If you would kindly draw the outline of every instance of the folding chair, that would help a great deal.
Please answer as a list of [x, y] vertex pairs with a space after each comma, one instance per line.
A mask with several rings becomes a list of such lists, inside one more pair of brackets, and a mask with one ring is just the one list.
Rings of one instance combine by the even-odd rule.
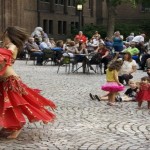
[[71, 61], [70, 56], [63, 56], [63, 57], [62, 61], [58, 64], [57, 74], [59, 71], [60, 67], [65, 65], [65, 72], [68, 72], [68, 75], [70, 73], [70, 69]]
[[[89, 69], [90, 67], [93, 68], [92, 65], [93, 65], [97, 66], [95, 68], [95, 70], [91, 69], [96, 73], [98, 73], [99, 70], [102, 76], [103, 72], [102, 74], [102, 68], [103, 66], [100, 58], [96, 63], [93, 63], [89, 65]], [[88, 60], [89, 58], [89, 62], [95, 54], [96, 53], [90, 53], [89, 56]]]
[[44, 55], [43, 58], [44, 62], [43, 60], [43, 65], [45, 65], [49, 62], [51, 62], [51, 65], [54, 60], [54, 51], [50, 49], [44, 49], [43, 51]]
[[31, 60], [32, 60], [34, 65], [36, 65], [36, 60], [37, 58], [33, 56], [31, 56], [31, 54], [27, 49], [26, 52], [25, 57], [26, 61], [26, 65], [30, 59]]

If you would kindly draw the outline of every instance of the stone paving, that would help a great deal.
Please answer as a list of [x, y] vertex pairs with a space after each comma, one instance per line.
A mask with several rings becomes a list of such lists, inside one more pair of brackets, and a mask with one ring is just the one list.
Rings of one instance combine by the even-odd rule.
[[[82, 74], [79, 69], [79, 73], [69, 74], [65, 74], [65, 68], [61, 67], [59, 72], [57, 75], [57, 66], [51, 66], [48, 64], [45, 66], [34, 66], [32, 61], [26, 65], [25, 61], [21, 61], [17, 60], [14, 67], [16, 71], [21, 77], [24, 82], [34, 88], [38, 88], [42, 90], [42, 95], [52, 100], [56, 103], [58, 107], [55, 111], [57, 118], [54, 122], [44, 125], [40, 122], [31, 124], [32, 123], [27, 123], [18, 138], [14, 140], [9, 140], [4, 138], [0, 138], [0, 150], [150, 150], [150, 110], [147, 109], [146, 103], [141, 110], [136, 109], [138, 103], [134, 102], [126, 102], [118, 103], [119, 107], [115, 107], [107, 106], [105, 101], [101, 101], [91, 100], [89, 97], [89, 93], [98, 94], [104, 94], [100, 89], [101, 84], [105, 83], [105, 75], [96, 74], [91, 72], [90, 74]], [[147, 75], [141, 71], [137, 71], [135, 75], [135, 80], [139, 80], [141, 76]]]

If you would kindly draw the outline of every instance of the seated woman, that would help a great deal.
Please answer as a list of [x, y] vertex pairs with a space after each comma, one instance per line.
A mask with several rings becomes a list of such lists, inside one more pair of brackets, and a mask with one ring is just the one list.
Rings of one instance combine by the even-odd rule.
[[88, 53], [88, 51], [86, 47], [86, 43], [81, 43], [79, 44], [78, 53], [75, 57], [75, 60], [78, 64], [78, 62], [82, 62], [83, 69], [83, 73], [85, 73], [86, 66], [89, 61], [87, 57]]
[[74, 58], [74, 54], [78, 54], [79, 52], [76, 46], [75, 47], [75, 42], [74, 41], [70, 41], [66, 47], [65, 48], [65, 53], [64, 51], [63, 56], [71, 56], [69, 57]]
[[75, 54], [78, 54], [79, 52], [76, 46], [75, 47], [75, 42], [73, 41], [71, 41], [67, 43], [64, 47], [64, 51], [62, 52], [64, 52], [59, 60], [58, 59], [59, 65], [62, 65], [64, 62], [63, 63], [64, 57], [70, 57], [72, 62], [76, 61], [75, 60], [74, 57], [75, 59]]
[[124, 84], [124, 80], [126, 83], [127, 86], [130, 78], [131, 80], [133, 78], [132, 73], [134, 73], [137, 69], [137, 64], [135, 60], [133, 60], [131, 54], [128, 52], [126, 52], [123, 57], [123, 64], [119, 73], [119, 79], [120, 83]]
[[133, 42], [130, 42], [130, 47], [127, 48], [122, 51], [123, 52], [129, 52], [131, 54], [132, 58], [133, 59], [137, 61], [138, 63], [139, 61], [139, 55], [138, 57], [139, 53], [139, 49], [135, 47], [135, 42], [131, 41]]
[[76, 53], [80, 55], [76, 55], [75, 59], [76, 59], [77, 62], [82, 62], [84, 60], [85, 56], [80, 54], [84, 54], [88, 55], [88, 51], [86, 47], [86, 44], [84, 43], [80, 43], [78, 50], [78, 53]]
[[97, 64], [101, 63], [99, 62], [104, 63], [104, 74], [107, 72], [105, 71], [107, 68], [108, 63], [111, 59], [110, 51], [107, 49], [104, 43], [100, 43], [98, 48], [95, 50], [95, 54], [91, 59], [89, 62], [91, 64]]

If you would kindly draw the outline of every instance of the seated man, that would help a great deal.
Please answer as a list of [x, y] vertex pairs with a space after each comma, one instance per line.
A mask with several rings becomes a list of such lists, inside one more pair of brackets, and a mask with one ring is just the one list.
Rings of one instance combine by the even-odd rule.
[[86, 37], [81, 30], [80, 32], [79, 30], [79, 34], [76, 35], [74, 39], [75, 42], [76, 40], [80, 42], [78, 43], [86, 43], [87, 42], [87, 38]]
[[51, 49], [50, 45], [51, 47], [49, 40], [49, 38], [44, 38], [42, 42], [41, 42], [39, 46], [41, 50], [47, 49]]
[[40, 50], [38, 45], [34, 42], [34, 38], [33, 37], [29, 37], [29, 38], [26, 44], [26, 48], [29, 53], [30, 53], [31, 57], [34, 56], [32, 57], [37, 57], [37, 60], [36, 65], [42, 65], [43, 59], [43, 52]]

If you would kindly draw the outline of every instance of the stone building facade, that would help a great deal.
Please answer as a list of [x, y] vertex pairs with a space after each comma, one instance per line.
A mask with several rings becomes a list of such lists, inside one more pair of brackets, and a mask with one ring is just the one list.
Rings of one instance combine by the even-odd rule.
[[[75, 5], [76, 0], [0, 0], [0, 33], [8, 26], [20, 26], [27, 29], [30, 34], [33, 31], [35, 27], [39, 26], [43, 27], [44, 31], [51, 37], [55, 37], [53, 38], [57, 39], [61, 38], [62, 39], [68, 38], [66, 37], [69, 36], [71, 32], [71, 27], [75, 26], [74, 27], [78, 28], [79, 24], [79, 17], [82, 25], [89, 24], [106, 24], [107, 18], [107, 9], [105, 0], [87, 0], [83, 7], [83, 10], [79, 12], [76, 8], [76, 3]], [[119, 6], [117, 10], [118, 14], [117, 17], [117, 21], [121, 21], [123, 22], [137, 20], [137, 24], [140, 19], [150, 19], [150, 15], [149, 11], [145, 13], [145, 10], [144, 12], [142, 11], [141, 6], [139, 6], [135, 9], [134, 9], [128, 4], [124, 4], [120, 6]], [[79, 14], [81, 14], [81, 19], [79, 16]]]

